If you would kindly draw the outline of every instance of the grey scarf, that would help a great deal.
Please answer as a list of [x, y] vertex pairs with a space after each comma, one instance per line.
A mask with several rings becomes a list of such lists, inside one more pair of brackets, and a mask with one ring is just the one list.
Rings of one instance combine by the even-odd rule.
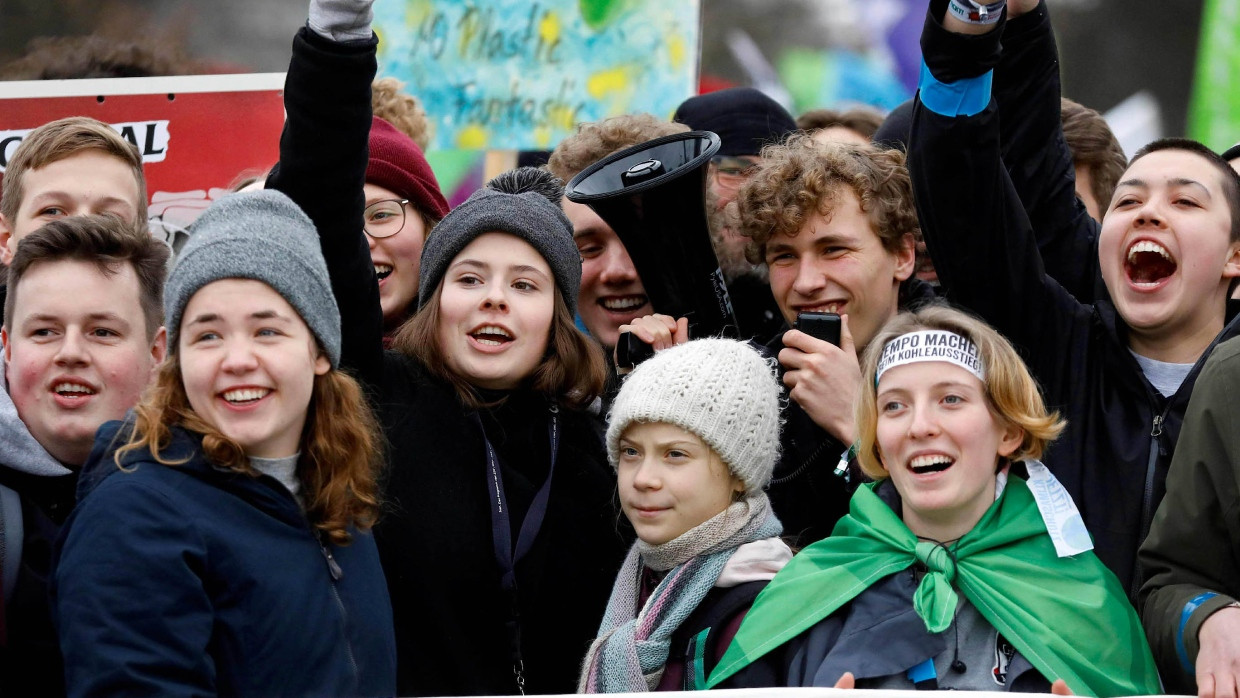
[[[652, 690], [658, 685], [669, 654], [671, 637], [714, 586], [728, 560], [739, 545], [780, 535], [783, 527], [771, 509], [766, 493], [759, 493], [733, 504], [721, 513], [665, 544], [654, 546], [638, 541], [630, 551], [620, 571], [596, 639], [587, 653], [578, 687], [578, 693], [642, 692]], [[658, 571], [668, 571], [641, 609], [637, 609], [643, 565]]]

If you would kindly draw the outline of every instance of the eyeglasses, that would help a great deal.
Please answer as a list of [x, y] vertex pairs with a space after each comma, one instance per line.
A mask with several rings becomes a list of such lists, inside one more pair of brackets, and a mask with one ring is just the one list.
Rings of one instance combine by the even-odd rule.
[[363, 225], [365, 233], [376, 239], [394, 236], [403, 230], [406, 220], [405, 205], [409, 203], [409, 199], [389, 199], [375, 202], [365, 208], [363, 218]]
[[714, 179], [720, 188], [727, 190], [735, 190], [740, 188], [756, 171], [758, 164], [745, 158], [733, 156], [717, 156], [711, 159]]

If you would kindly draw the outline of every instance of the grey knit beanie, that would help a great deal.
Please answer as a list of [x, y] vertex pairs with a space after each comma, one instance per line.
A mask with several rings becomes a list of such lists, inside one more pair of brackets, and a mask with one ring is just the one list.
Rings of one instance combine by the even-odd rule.
[[581, 258], [573, 238], [573, 227], [559, 206], [563, 191], [558, 180], [548, 172], [530, 167], [523, 167], [500, 175], [448, 213], [427, 237], [420, 261], [419, 307], [424, 306], [433, 294], [452, 260], [474, 239], [487, 232], [505, 232], [523, 239], [536, 249], [549, 265], [557, 285], [571, 313], [575, 315], [582, 268]]
[[202, 287], [217, 280], [235, 278], [261, 281], [275, 290], [299, 313], [327, 355], [334, 369], [339, 367], [341, 340], [340, 317], [316, 230], [310, 219], [283, 193], [272, 190], [227, 195], [214, 203], [192, 224], [190, 237], [171, 270], [165, 288], [165, 315], [170, 347], [176, 347], [182, 313], [192, 296]]
[[609, 459], [613, 467], [617, 467], [620, 438], [627, 427], [634, 422], [673, 424], [697, 435], [717, 453], [733, 474], [744, 483], [747, 495], [763, 490], [769, 482], [779, 455], [780, 389], [773, 366], [746, 343], [729, 339], [707, 338], [692, 341], [661, 351], [641, 364], [626, 377], [610, 411], [606, 439]]

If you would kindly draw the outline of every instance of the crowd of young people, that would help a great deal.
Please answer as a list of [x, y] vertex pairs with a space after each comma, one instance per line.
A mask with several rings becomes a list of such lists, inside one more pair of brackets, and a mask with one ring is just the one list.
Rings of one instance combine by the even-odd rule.
[[[925, 64], [917, 97], [881, 123], [869, 112], [790, 114], [746, 87], [688, 99], [672, 121], [632, 114], [582, 126], [552, 152], [547, 167], [509, 170], [451, 210], [417, 142], [371, 112], [377, 40], [371, 28], [371, 0], [310, 0], [308, 24], [294, 37], [279, 161], [260, 184], [212, 204], [175, 260], [145, 229], [146, 191], [139, 153], [108, 126], [84, 117], [59, 120], [34, 130], [11, 157], [0, 194], [0, 257], [7, 266], [2, 334], [5, 390], [0, 391], [0, 691], [17, 695], [485, 695], [801, 686], [1035, 691], [1110, 696], [1184, 692], [1227, 698], [1240, 688], [1240, 540], [1234, 332], [1227, 301], [1240, 271], [1240, 176], [1223, 157], [1187, 139], [1156, 140], [1127, 163], [1097, 113], [1060, 99], [1054, 40], [1043, 0], [931, 0], [922, 39]], [[618, 233], [591, 208], [565, 199], [563, 184], [595, 161], [632, 145], [695, 128], [716, 131], [722, 146], [705, 173], [711, 237], [746, 338], [689, 337], [684, 319], [658, 314]], [[611, 354], [625, 331], [659, 350], [623, 377]], [[838, 344], [792, 328], [806, 311], [840, 315]]]

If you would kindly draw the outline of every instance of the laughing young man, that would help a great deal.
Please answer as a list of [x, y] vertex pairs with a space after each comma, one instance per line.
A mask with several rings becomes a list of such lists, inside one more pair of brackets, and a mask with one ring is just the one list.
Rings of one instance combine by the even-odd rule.
[[[849, 481], [850, 462], [856, 461], [849, 446], [856, 438], [853, 407], [861, 382], [858, 357], [883, 325], [901, 309], [914, 309], [936, 299], [933, 287], [913, 277], [918, 226], [903, 153], [841, 143], [821, 143], [804, 134], [763, 151], [763, 160], [736, 195], [737, 219], [749, 262], [768, 265], [770, 288], [785, 328], [760, 350], [778, 360], [788, 399], [782, 411], [781, 452], [768, 493], [787, 536], [792, 536], [800, 547], [827, 537], [845, 512], [856, 480]], [[637, 320], [632, 332], [658, 348], [688, 339], [675, 319], [661, 315]], [[842, 316], [839, 347], [792, 328], [801, 312], [833, 312]]]
[[[609, 358], [618, 340], [620, 326], [653, 312], [645, 288], [633, 262], [617, 233], [591, 207], [564, 199], [561, 206], [574, 228], [574, 240], [582, 258], [582, 279], [578, 299], [578, 313], [587, 331], [604, 346]], [[613, 117], [597, 122], [580, 124], [576, 132], [559, 143], [549, 158], [547, 169], [565, 184], [592, 164], [616, 152], [660, 137], [687, 132], [688, 126], [659, 119], [647, 114], [630, 114]]]
[[[789, 389], [781, 440], [781, 459], [776, 467], [769, 494], [786, 533], [803, 545], [825, 538], [847, 510], [851, 487], [838, 468], [855, 439], [853, 405], [861, 381], [858, 357], [878, 331], [898, 310], [917, 307], [935, 298], [931, 286], [912, 277], [914, 269], [914, 245], [918, 230], [910, 183], [901, 152], [835, 143], [821, 144], [806, 136], [793, 136], [786, 145], [765, 149], [762, 163], [736, 196], [738, 218], [749, 261], [768, 266], [770, 288], [787, 329], [765, 346], [768, 353], [778, 358], [782, 380]], [[791, 329], [801, 311], [835, 312], [844, 317], [839, 347]]]
[[162, 287], [169, 250], [143, 229], [114, 216], [72, 216], [53, 221], [25, 236], [12, 258], [2, 331], [5, 390], [0, 391], [0, 496], [3, 506], [5, 639], [0, 649], [0, 693], [7, 695], [55, 695], [63, 692], [63, 673], [47, 600], [48, 562], [52, 543], [74, 504], [78, 470], [89, 456], [97, 428], [105, 421], [121, 418], [136, 402], [165, 353], [162, 319]]
[[1045, 459], [1077, 502], [1099, 555], [1134, 596], [1140, 581], [1135, 554], [1159, 502], [1188, 400], [1204, 357], [1218, 341], [1237, 333], [1237, 324], [1224, 325], [1227, 286], [1240, 274], [1240, 178], [1215, 153], [1190, 140], [1168, 139], [1149, 144], [1134, 157], [1106, 208], [1098, 242], [1099, 265], [1108, 295], [1089, 305], [1081, 303], [1045, 274], [1029, 219], [1013, 187], [1001, 155], [998, 114], [989, 83], [1005, 15], [1003, 1], [990, 4], [982, 13], [971, 0], [932, 0], [922, 39], [925, 61], [909, 147], [909, 163], [923, 233], [948, 298], [980, 315], [1018, 345], [1051, 404], [1067, 417], [1068, 428]]

